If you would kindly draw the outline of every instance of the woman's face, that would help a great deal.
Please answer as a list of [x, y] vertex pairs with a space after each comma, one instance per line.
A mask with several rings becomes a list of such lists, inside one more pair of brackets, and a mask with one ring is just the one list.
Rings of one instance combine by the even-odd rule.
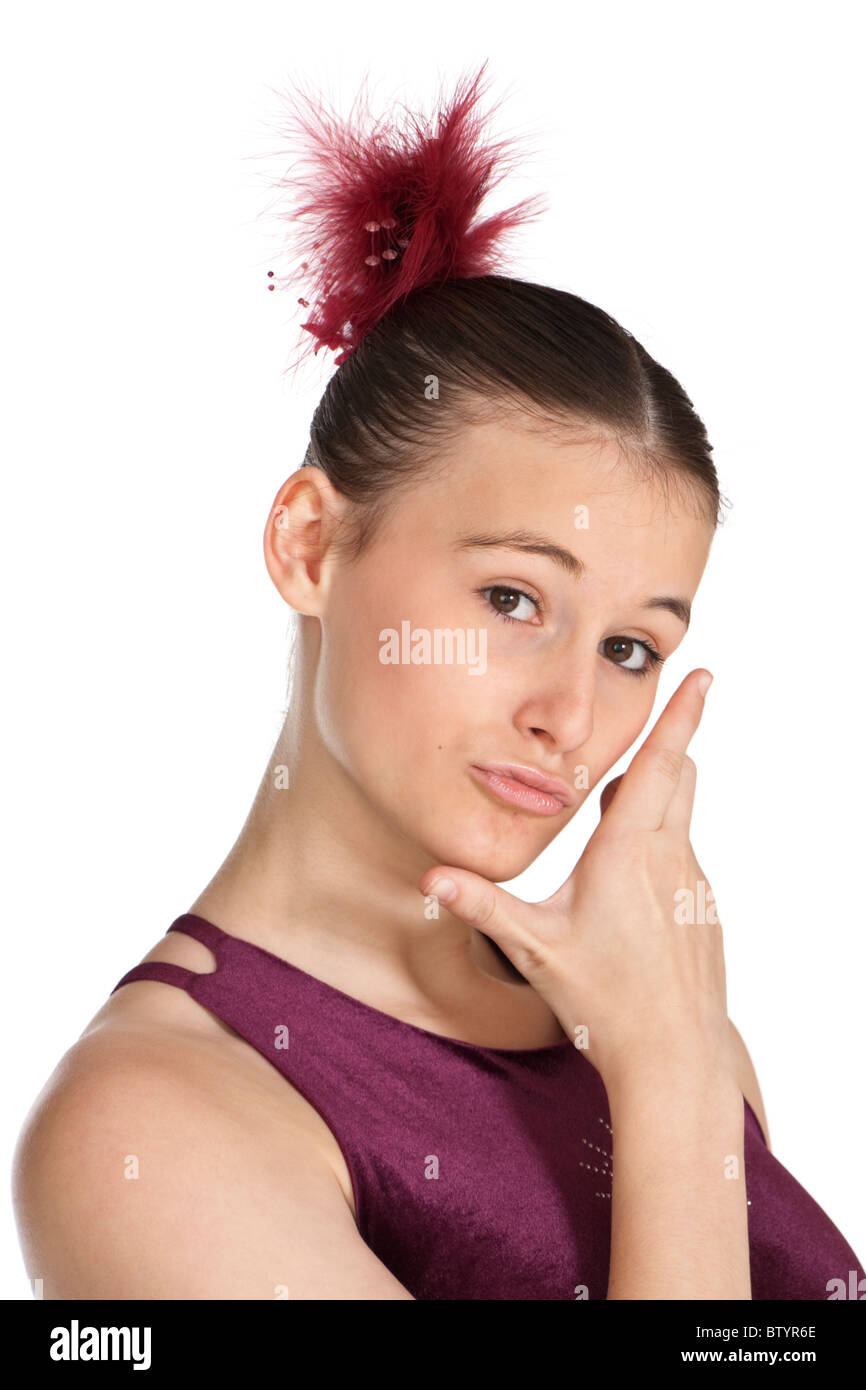
[[[501, 423], [467, 426], [449, 453], [450, 467], [434, 482], [420, 483], [398, 500], [366, 553], [355, 565], [334, 570], [323, 611], [315, 691], [315, 712], [324, 745], [394, 832], [418, 846], [423, 860], [463, 867], [502, 883], [520, 874], [564, 827], [597, 783], [637, 738], [650, 716], [660, 672], [650, 652], [669, 658], [687, 632], [682, 615], [647, 600], [676, 600], [687, 612], [708, 558], [713, 528], [672, 490], [667, 503], [657, 484], [638, 481], [612, 442], [553, 443], [503, 417]], [[476, 765], [516, 763], [565, 781], [573, 800], [551, 814], [503, 801]], [[577, 574], [552, 557], [507, 543], [509, 535], [568, 551], [584, 568]]]

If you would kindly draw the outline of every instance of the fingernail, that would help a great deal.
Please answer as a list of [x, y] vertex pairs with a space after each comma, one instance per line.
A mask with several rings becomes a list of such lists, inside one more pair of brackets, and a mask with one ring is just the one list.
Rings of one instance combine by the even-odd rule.
[[457, 887], [453, 881], [443, 877], [435, 880], [430, 886], [428, 892], [437, 897], [440, 902], [450, 902], [457, 894]]
[[698, 679], [698, 687], [702, 696], [705, 696], [713, 680], [713, 675], [705, 673]]

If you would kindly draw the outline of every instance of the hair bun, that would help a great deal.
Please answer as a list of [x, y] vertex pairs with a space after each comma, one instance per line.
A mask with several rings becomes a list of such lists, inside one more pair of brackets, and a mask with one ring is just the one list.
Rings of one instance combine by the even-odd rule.
[[288, 220], [287, 249], [301, 263], [280, 282], [288, 287], [305, 286], [298, 302], [313, 311], [300, 328], [312, 337], [302, 338], [299, 362], [314, 340], [313, 356], [324, 346], [342, 350], [335, 361], [338, 366], [395, 302], [416, 288], [451, 277], [483, 276], [500, 270], [502, 236], [544, 210], [539, 197], [526, 199], [482, 221], [474, 220], [485, 195], [507, 175], [517, 158], [508, 141], [484, 141], [485, 119], [475, 108], [483, 91], [484, 62], [474, 78], [461, 77], [449, 102], [440, 97], [436, 113], [426, 120], [402, 106], [407, 118], [402, 124], [394, 114], [373, 120], [362, 87], [347, 121], [326, 110], [321, 99], [306, 93], [281, 94], [287, 104], [287, 121], [281, 128], [296, 159], [276, 186], [294, 194], [294, 206], [280, 216]]

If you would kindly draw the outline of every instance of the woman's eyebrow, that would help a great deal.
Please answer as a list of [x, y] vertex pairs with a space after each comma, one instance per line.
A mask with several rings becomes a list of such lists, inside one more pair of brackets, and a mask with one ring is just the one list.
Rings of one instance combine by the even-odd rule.
[[[573, 578], [580, 579], [586, 570], [586, 564], [571, 552], [543, 536], [522, 530], [517, 530], [499, 535], [491, 533], [476, 533], [458, 537], [454, 543], [454, 548], [460, 550], [483, 548], [511, 549], [540, 555], [549, 558]], [[670, 612], [688, 628], [692, 611], [689, 603], [684, 597], [661, 595], [646, 600], [640, 606], [644, 608], [664, 609]]]

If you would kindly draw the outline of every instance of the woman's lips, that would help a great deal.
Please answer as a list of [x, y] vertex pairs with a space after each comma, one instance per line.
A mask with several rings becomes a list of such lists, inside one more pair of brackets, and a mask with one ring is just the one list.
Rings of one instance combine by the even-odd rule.
[[565, 794], [561, 795], [542, 790], [518, 780], [516, 776], [508, 776], [505, 771], [482, 765], [471, 765], [470, 770], [479, 782], [486, 786], [504, 802], [544, 815], [557, 815], [565, 809], [567, 804]]

